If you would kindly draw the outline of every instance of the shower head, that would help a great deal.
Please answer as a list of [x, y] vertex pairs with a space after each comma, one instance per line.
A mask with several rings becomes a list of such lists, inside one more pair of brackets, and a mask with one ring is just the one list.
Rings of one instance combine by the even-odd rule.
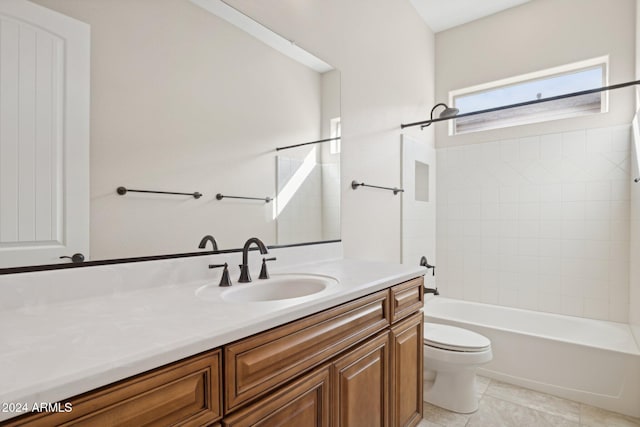
[[[432, 109], [430, 115], [430, 120], [434, 120], [434, 113], [436, 109], [437, 108], [441, 106], [445, 107], [443, 111], [439, 114], [438, 118], [450, 118], [455, 116], [459, 113], [459, 109], [453, 107], [449, 107], [444, 103], [437, 103]], [[421, 128], [422, 129], [425, 127], [432, 125], [429, 122], [428, 124], [422, 125]]]
[[458, 114], [459, 110], [459, 109], [453, 107], [449, 107], [444, 104], [438, 104], [440, 105], [444, 105], [446, 108], [440, 113], [439, 117], [442, 118], [447, 118], [452, 117]]

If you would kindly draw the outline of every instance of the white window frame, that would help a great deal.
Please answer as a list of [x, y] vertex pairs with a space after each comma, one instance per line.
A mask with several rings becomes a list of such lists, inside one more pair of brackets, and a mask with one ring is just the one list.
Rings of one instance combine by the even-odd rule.
[[[455, 98], [461, 96], [517, 84], [577, 71], [597, 66], [603, 66], [603, 86], [609, 86], [609, 55], [598, 57], [537, 71], [490, 82], [451, 91], [449, 93], [448, 105], [455, 106]], [[472, 130], [460, 132], [456, 132], [455, 120], [449, 120], [448, 127], [448, 135], [459, 135], [492, 130], [556, 120], [592, 114], [587, 112], [577, 112], [572, 115], [564, 115], [560, 117], [553, 117], [542, 119], [535, 119], [522, 123], [500, 126], [484, 129]], [[605, 113], [609, 111], [609, 96], [608, 91], [603, 91], [601, 101], [601, 109], [599, 113]]]
[[[341, 117], [338, 117], [330, 119], [330, 138], [336, 138], [341, 137]], [[336, 140], [330, 141], [330, 154], [341, 154], [341, 138]]]

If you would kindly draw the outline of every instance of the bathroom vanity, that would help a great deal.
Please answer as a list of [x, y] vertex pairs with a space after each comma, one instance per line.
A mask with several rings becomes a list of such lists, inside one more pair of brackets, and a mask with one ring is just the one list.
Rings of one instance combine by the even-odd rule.
[[[70, 422], [74, 425], [139, 425], [154, 424], [244, 426], [254, 425], [327, 426], [415, 426], [422, 420], [423, 281], [420, 269], [412, 267], [355, 261], [340, 260], [322, 263], [306, 269], [316, 274], [327, 274], [337, 278], [340, 284], [315, 297], [303, 297], [295, 304], [273, 303], [219, 304], [210, 298], [191, 307], [192, 321], [201, 316], [196, 312], [205, 304], [222, 311], [219, 315], [226, 318], [227, 327], [221, 326], [218, 334], [206, 336], [202, 325], [195, 325], [185, 334], [200, 338], [199, 347], [204, 350], [151, 370], [140, 370], [147, 362], [133, 362], [119, 366], [116, 359], [100, 376], [102, 382], [130, 368], [137, 373], [58, 401], [60, 411], [27, 414], [6, 420], [1, 425], [55, 425]], [[87, 388], [87, 380], [68, 381], [66, 392]], [[189, 284], [179, 291], [192, 295], [203, 286]], [[176, 304], [182, 303], [175, 295], [176, 289], [154, 289], [156, 295], [168, 290]], [[134, 354], [137, 344], [131, 343], [132, 348], [112, 351]], [[150, 301], [146, 311], [154, 311], [160, 307]], [[47, 401], [47, 391], [43, 389], [39, 399]], [[98, 369], [94, 366], [87, 376], [94, 377]], [[129, 298], [146, 298], [143, 291]], [[73, 408], [69, 413], [63, 410], [69, 402]], [[49, 384], [51, 398], [56, 387]], [[167, 352], [159, 346], [154, 353]], [[262, 286], [255, 283], [237, 286]], [[20, 400], [18, 389], [14, 395]]]

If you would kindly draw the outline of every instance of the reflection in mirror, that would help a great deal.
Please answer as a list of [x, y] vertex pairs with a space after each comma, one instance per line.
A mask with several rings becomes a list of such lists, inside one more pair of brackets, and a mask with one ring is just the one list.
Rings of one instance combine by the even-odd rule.
[[341, 140], [340, 99], [340, 85], [339, 74], [335, 71], [323, 73], [322, 80], [320, 139], [324, 143], [307, 145], [279, 151], [277, 158], [277, 194], [275, 209], [277, 220], [277, 244], [290, 244], [302, 241], [312, 242], [316, 241], [335, 240], [340, 238], [340, 144]]
[[[240, 247], [248, 237], [257, 236], [269, 246], [339, 238], [339, 140], [280, 152], [276, 162], [276, 148], [339, 135], [340, 122], [340, 72], [280, 37], [278, 42], [260, 40], [255, 37], [268, 32], [278, 41], [278, 36], [218, 0], [134, 0], [123, 2], [96, 0], [33, 0], [34, 3], [91, 26], [90, 107], [90, 225], [83, 231], [89, 238], [89, 251], [66, 246], [64, 256], [83, 251], [86, 261], [206, 251], [197, 247], [204, 235], [214, 236], [221, 251]], [[312, 191], [293, 191], [288, 204], [281, 201], [279, 193], [296, 175], [295, 164], [311, 155], [314, 164], [304, 188], [314, 185], [314, 203], [300, 202], [300, 198], [310, 199]], [[0, 267], [61, 263], [56, 255], [34, 260], [17, 259]], [[134, 192], [118, 195], [117, 187], [155, 191], [201, 193], [202, 197]], [[216, 200], [216, 194], [275, 199], [271, 202], [227, 198]], [[12, 251], [18, 243], [3, 241], [0, 235], [0, 251]], [[34, 74], [24, 66], [19, 68], [20, 76]], [[298, 52], [293, 54], [281, 51], [289, 47]], [[234, 15], [245, 23], [231, 22]], [[246, 31], [237, 27], [248, 23]], [[274, 43], [283, 49], [273, 50]]]

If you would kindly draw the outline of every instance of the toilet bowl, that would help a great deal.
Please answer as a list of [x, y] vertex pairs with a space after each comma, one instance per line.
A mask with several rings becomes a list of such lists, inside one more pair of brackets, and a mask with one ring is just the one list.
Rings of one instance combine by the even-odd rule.
[[423, 391], [424, 401], [451, 411], [462, 413], [470, 413], [476, 411], [478, 407], [478, 399], [476, 394], [475, 383], [477, 368], [489, 362], [492, 358], [491, 342], [488, 338], [468, 330], [448, 325], [431, 323], [424, 323], [424, 374]]

